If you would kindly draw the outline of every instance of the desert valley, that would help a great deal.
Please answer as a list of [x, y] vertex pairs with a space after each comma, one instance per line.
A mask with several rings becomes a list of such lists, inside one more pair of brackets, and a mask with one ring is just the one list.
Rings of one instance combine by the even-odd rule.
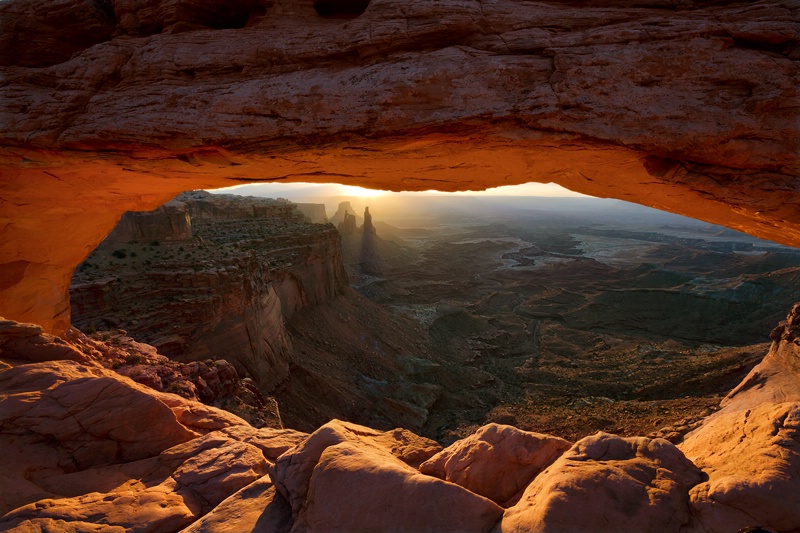
[[800, 533], [800, 92], [800, 9], [792, 0], [604, 0], [600, 1], [422, 0], [0, 0], [0, 456], [0, 531], [27, 533], [334, 533], [386, 532], [407, 533]]
[[[769, 349], [767, 334], [793, 304], [800, 281], [800, 251], [696, 221], [621, 202], [587, 198], [388, 196], [357, 200], [321, 198], [322, 203], [298, 202], [243, 196], [252, 187], [238, 188], [239, 196], [187, 192], [153, 213], [127, 214], [105, 242], [78, 267], [71, 290], [73, 324], [99, 339], [120, 330], [179, 362], [225, 359], [280, 411], [251, 420], [276, 420], [297, 430], [311, 431], [334, 417], [380, 429], [404, 427], [448, 445], [492, 421], [575, 440], [601, 430], [627, 436], [667, 437], [675, 442], [713, 411]], [[143, 383], [153, 383], [152, 371], [124, 367], [124, 373]], [[354, 202], [362, 214], [371, 202], [375, 218], [368, 223], [352, 209]], [[159, 391], [177, 387], [168, 375], [157, 381]], [[326, 204], [338, 204], [327, 225]], [[382, 221], [384, 209], [396, 226]]]

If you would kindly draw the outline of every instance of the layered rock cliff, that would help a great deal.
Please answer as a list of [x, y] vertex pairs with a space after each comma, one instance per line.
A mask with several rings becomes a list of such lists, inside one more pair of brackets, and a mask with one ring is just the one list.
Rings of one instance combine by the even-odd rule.
[[531, 181], [553, 181], [582, 192], [638, 202], [736, 228], [785, 243], [800, 244], [797, 196], [798, 181], [798, 11], [793, 2], [777, 0], [750, 2], [604, 2], [600, 4], [459, 0], [402, 2], [374, 0], [354, 19], [322, 16], [311, 1], [228, 2], [223, 13], [214, 1], [82, 2], [78, 0], [6, 0], [0, 7], [3, 82], [0, 86], [1, 191], [3, 224], [0, 264], [3, 274], [0, 296], [4, 313], [62, 331], [69, 325], [67, 287], [71, 271], [111, 229], [123, 212], [153, 209], [184, 189], [220, 186], [239, 180], [333, 181], [395, 190], [472, 189]]
[[298, 310], [328, 302], [342, 294], [347, 287], [338, 234], [332, 226], [309, 224], [290, 202], [194, 192], [186, 193], [153, 212], [126, 214], [107, 240], [79, 268], [71, 288], [74, 324], [85, 329], [123, 328], [134, 337], [155, 346], [162, 353], [178, 360], [226, 359], [235, 365], [241, 376], [252, 378], [266, 392], [288, 377], [292, 347], [285, 323]]
[[[257, 392], [278, 402], [284, 421], [296, 428], [311, 430], [333, 418], [341, 418], [385, 429], [401, 425], [417, 431], [427, 422], [430, 408], [438, 400], [442, 387], [414, 374], [405, 362], [407, 358], [427, 358], [426, 335], [412, 319], [394, 314], [349, 289], [339, 234], [330, 224], [309, 224], [293, 203], [281, 200], [193, 192], [185, 193], [152, 212], [130, 214], [76, 271], [71, 290], [74, 324], [87, 331], [123, 328], [129, 336], [151, 344], [172, 360], [187, 362], [225, 360], [234, 365], [239, 377], [251, 379]], [[125, 372], [136, 380], [166, 390], [158, 370]], [[176, 217], [188, 224], [174, 225]], [[148, 240], [159, 235], [163, 240]]]

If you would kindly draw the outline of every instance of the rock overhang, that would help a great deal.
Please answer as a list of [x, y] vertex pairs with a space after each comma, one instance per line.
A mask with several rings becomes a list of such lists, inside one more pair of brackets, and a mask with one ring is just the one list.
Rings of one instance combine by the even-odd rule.
[[[150, 210], [185, 189], [219, 187], [255, 180], [333, 182], [392, 190], [474, 190], [533, 181], [556, 182], [578, 192], [632, 201], [720, 224], [791, 245], [800, 244], [800, 125], [798, 75], [800, 16], [791, 2], [649, 4], [644, 6], [622, 1], [591, 5], [481, 1], [371, 1], [364, 12], [353, 19], [319, 17], [312, 2], [278, 0], [259, 4], [242, 28], [211, 29], [197, 14], [214, 12], [215, 2], [152, 0], [135, 17], [169, 20], [150, 32], [124, 25], [129, 4], [115, 0], [110, 36], [65, 58], [47, 54], [42, 65], [35, 64], [37, 42], [53, 48], [53, 36], [75, 41], [35, 13], [19, 9], [24, 2], [6, 2], [3, 8], [18, 24], [2, 26], [4, 57], [27, 57], [26, 63], [2, 67], [0, 126], [1, 211], [0, 300], [6, 317], [43, 324], [48, 331], [62, 331], [68, 323], [68, 284], [73, 269], [110, 230], [125, 210]], [[32, 39], [29, 57], [8, 37]]]

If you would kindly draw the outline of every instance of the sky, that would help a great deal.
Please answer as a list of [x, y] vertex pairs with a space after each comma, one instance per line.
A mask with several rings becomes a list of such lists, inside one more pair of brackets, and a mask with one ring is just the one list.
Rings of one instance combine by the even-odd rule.
[[209, 191], [215, 193], [224, 193], [271, 197], [284, 197], [291, 199], [344, 196], [366, 198], [390, 195], [409, 196], [514, 196], [561, 197], [587, 197], [553, 183], [530, 183], [513, 186], [505, 186], [488, 189], [484, 191], [468, 191], [451, 193], [438, 191], [408, 192], [396, 193], [389, 191], [367, 189], [360, 187], [336, 184], [294, 183], [285, 183], [270, 182], [247, 184]]

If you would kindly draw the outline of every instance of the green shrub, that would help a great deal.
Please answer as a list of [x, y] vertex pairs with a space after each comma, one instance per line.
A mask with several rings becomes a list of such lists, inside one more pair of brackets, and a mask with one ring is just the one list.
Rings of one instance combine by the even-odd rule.
[[142, 359], [141, 355], [137, 354], [129, 354], [125, 356], [125, 363], [129, 365], [136, 365], [141, 363]]

